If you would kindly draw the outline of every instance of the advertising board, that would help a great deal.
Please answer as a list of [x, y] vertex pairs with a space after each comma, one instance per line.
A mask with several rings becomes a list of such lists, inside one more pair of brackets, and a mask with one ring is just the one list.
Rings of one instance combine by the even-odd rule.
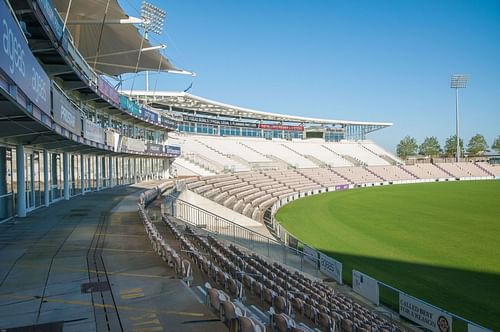
[[320, 267], [320, 271], [326, 274], [331, 277], [335, 280], [340, 284], [344, 283], [343, 282], [342, 279], [342, 263], [320, 252], [319, 251]]
[[104, 130], [97, 124], [85, 118], [84, 123], [84, 136], [85, 138], [93, 141], [99, 143], [104, 144], [105, 140]]
[[379, 286], [377, 280], [359, 271], [353, 270], [352, 273], [352, 278], [353, 290], [367, 299], [376, 304], [379, 305]]
[[52, 112], [54, 120], [58, 124], [68, 130], [80, 136], [82, 129], [82, 124], [80, 112], [67, 98], [59, 89], [54, 86], [52, 90]]
[[400, 315], [412, 321], [429, 330], [437, 332], [452, 332], [452, 317], [447, 313], [435, 307], [429, 305], [404, 293], [399, 293], [399, 311]]
[[47, 75], [32, 53], [28, 45], [23, 32], [20, 29], [17, 23], [5, 1], [0, 1], [0, 33], [2, 37], [2, 44], [0, 52], [0, 68], [18, 87], [28, 98], [30, 101], [46, 114], [50, 114], [50, 81]]

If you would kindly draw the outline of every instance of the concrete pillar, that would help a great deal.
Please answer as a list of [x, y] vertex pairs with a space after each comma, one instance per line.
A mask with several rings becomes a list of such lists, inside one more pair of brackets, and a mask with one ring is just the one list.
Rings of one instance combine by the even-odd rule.
[[96, 155], [95, 169], [96, 175], [96, 191], [98, 191], [100, 190], [99, 177], [99, 161], [100, 163], [99, 157], [100, 156]]
[[34, 162], [34, 154], [32, 153], [29, 154], [30, 162], [30, 168], [31, 166], [30, 173], [30, 182], [31, 186], [29, 189], [29, 193], [28, 193], [31, 197], [30, 201], [31, 201], [32, 206], [27, 207], [29, 208], [33, 207], [36, 205], [35, 200], [36, 197], [35, 192], [35, 181]]
[[111, 154], [109, 157], [108, 163], [109, 162], [108, 168], [109, 180], [109, 186], [107, 187], [112, 188], [113, 186], [113, 157]]
[[68, 152], [63, 152], [63, 190], [64, 198], [65, 200], [69, 200], [70, 196], [69, 183], [69, 162], [68, 158], [69, 158]]
[[133, 160], [133, 174], [132, 172], [133, 179], [133, 183], [137, 183], [138, 170], [137, 169], [137, 158], [134, 157]]
[[17, 189], [17, 213], [18, 217], [26, 217], [26, 202], [25, 179], [25, 170], [24, 149], [24, 145], [16, 145], [16, 157]]
[[43, 164], [44, 172], [43, 176], [44, 180], [44, 204], [47, 208], [50, 204], [50, 199], [49, 178], [49, 155], [48, 150], [44, 150], [43, 153]]
[[81, 194], [84, 195], [85, 195], [85, 182], [84, 161], [84, 155], [82, 152], [80, 155], [80, 175], [81, 179], [80, 180], [81, 190]]

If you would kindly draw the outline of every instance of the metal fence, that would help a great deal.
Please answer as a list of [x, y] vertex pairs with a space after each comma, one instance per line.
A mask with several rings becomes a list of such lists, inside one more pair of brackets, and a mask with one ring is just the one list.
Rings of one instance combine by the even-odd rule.
[[276, 240], [233, 222], [225, 218], [178, 198], [172, 199], [167, 197], [166, 204], [166, 211], [177, 218], [196, 227], [203, 229], [219, 239], [235, 243], [250, 250], [255, 253], [269, 258], [315, 276], [319, 277], [318, 261], [317, 257], [310, 256], [297, 248], [289, 246]]

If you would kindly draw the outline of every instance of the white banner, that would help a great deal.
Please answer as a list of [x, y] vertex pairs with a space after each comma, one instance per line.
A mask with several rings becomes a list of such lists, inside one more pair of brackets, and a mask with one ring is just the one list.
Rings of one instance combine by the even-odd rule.
[[342, 277], [342, 263], [320, 252], [319, 251], [320, 265], [320, 271], [331, 277], [336, 280], [339, 284], [343, 284]]
[[309, 262], [314, 265], [317, 264], [317, 252], [314, 248], [310, 247], [309, 246], [304, 244], [303, 249], [305, 260]]
[[448, 314], [441, 310], [403, 293], [399, 293], [399, 311], [400, 315], [418, 324], [423, 327], [436, 332], [452, 332], [452, 317]]
[[367, 299], [376, 304], [379, 305], [379, 286], [377, 280], [367, 275], [355, 270], [352, 271], [352, 276], [353, 290]]

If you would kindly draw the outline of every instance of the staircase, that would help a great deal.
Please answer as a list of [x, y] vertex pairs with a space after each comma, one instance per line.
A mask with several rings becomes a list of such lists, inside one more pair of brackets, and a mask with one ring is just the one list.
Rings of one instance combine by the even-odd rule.
[[384, 181], [387, 181], [387, 179], [383, 178], [381, 175], [377, 174], [371, 170], [365, 167], [363, 167], [364, 169], [373, 175]]
[[485, 168], [478, 164], [479, 163], [474, 162], [474, 165], [483, 171], [491, 176], [495, 177], [495, 175]]
[[444, 169], [437, 164], [432, 164], [435, 166], [450, 176], [450, 177], [455, 178], [457, 177], [448, 171]]
[[403, 167], [405, 165], [398, 165], [398, 167], [402, 170], [416, 179], [419, 179], [419, 177], [418, 177], [413, 173]]
[[326, 145], [322, 145], [322, 147], [326, 149], [336, 155], [340, 158], [344, 159], [348, 161], [353, 165], [355, 166], [359, 166], [363, 164], [361, 161], [350, 156], [345, 155], [341, 155], [337, 153], [337, 152], [330, 148]]

